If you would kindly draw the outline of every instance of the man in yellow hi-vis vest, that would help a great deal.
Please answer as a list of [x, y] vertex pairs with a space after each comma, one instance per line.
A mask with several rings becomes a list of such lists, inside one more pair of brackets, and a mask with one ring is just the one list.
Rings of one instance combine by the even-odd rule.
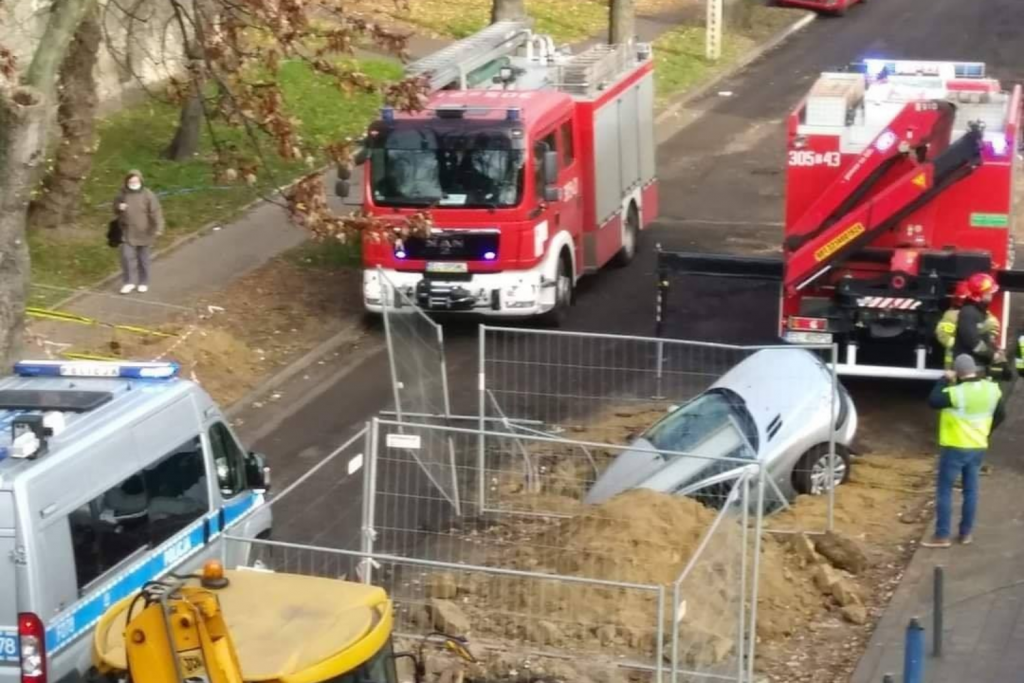
[[955, 358], [953, 371], [947, 373], [936, 385], [929, 399], [929, 404], [940, 411], [939, 430], [940, 457], [937, 476], [936, 529], [934, 537], [921, 545], [934, 548], [947, 548], [951, 546], [952, 491], [958, 476], [963, 480], [963, 502], [959, 530], [959, 541], [964, 544], [972, 543], [972, 532], [977, 506], [980, 467], [989, 444], [989, 435], [1006, 417], [1002, 392], [997, 383], [981, 375], [973, 356], [962, 354]]

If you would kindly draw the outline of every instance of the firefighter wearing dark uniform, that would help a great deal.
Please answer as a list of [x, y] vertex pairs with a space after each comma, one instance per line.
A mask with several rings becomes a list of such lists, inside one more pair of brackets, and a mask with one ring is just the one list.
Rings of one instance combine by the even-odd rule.
[[[944, 367], [947, 371], [952, 369], [954, 355], [953, 350], [956, 334], [959, 313], [968, 296], [968, 285], [967, 280], [962, 280], [956, 284], [953, 296], [951, 298], [950, 305], [938, 322], [934, 332], [937, 341], [944, 352]], [[983, 326], [982, 333], [989, 336], [994, 340], [1000, 339], [1001, 330], [999, 321], [990, 311], [986, 311], [986, 318]]]
[[952, 351], [954, 357], [964, 354], [971, 356], [979, 367], [982, 375], [993, 374], [999, 379], [1006, 381], [1012, 380], [1012, 373], [1005, 361], [1005, 356], [998, 346], [998, 337], [992, 333], [991, 326], [986, 324], [989, 315], [988, 307], [999, 288], [993, 277], [986, 273], [978, 273], [967, 279], [967, 300], [962, 307], [957, 317], [956, 330]]

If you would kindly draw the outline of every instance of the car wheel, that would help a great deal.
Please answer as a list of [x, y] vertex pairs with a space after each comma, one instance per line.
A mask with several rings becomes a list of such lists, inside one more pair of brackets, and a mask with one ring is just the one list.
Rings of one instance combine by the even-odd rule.
[[637, 252], [637, 248], [639, 239], [640, 227], [639, 213], [635, 204], [631, 204], [627, 214], [626, 221], [623, 233], [623, 245], [613, 258], [613, 265], [619, 267], [623, 267], [629, 264], [634, 258]]
[[[827, 480], [829, 468], [829, 444], [822, 444], [812, 448], [800, 458], [793, 472], [793, 485], [798, 494], [819, 495], [827, 492]], [[834, 481], [837, 486], [849, 481], [851, 466], [851, 459], [849, 453], [843, 448], [836, 445]]]
[[558, 275], [556, 281], [556, 300], [553, 308], [541, 316], [542, 324], [553, 327], [559, 327], [566, 322], [572, 301], [572, 293], [573, 287], [571, 266], [563, 256], [560, 260]]

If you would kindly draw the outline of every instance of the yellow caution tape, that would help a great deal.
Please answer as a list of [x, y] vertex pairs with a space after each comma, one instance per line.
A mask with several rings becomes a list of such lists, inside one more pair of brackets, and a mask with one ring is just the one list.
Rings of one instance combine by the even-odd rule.
[[80, 324], [102, 326], [139, 334], [168, 338], [176, 338], [178, 334], [167, 333], [138, 326], [108, 323], [76, 314], [35, 307], [27, 307], [26, 312], [30, 317], [66, 322], [74, 322]]

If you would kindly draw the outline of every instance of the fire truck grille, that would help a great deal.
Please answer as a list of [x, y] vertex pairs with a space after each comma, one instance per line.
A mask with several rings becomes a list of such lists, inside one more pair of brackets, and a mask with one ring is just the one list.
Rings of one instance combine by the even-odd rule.
[[403, 246], [410, 259], [440, 261], [465, 261], [494, 259], [498, 253], [499, 241], [499, 234], [495, 232], [472, 232], [452, 231], [429, 236], [425, 238], [411, 237], [406, 240]]

